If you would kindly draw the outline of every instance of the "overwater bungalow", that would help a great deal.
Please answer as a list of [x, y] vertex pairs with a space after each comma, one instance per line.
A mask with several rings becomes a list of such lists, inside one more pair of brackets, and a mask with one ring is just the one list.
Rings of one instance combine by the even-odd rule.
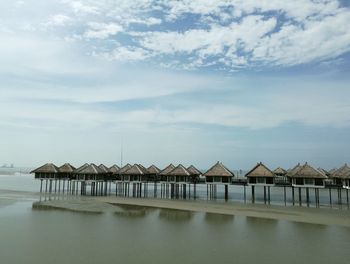
[[254, 185], [273, 186], [274, 184], [275, 174], [261, 162], [259, 162], [258, 164], [245, 175], [247, 177], [248, 181], [248, 185]]
[[180, 164], [168, 173], [167, 174], [167, 182], [174, 183], [178, 183], [183, 184], [192, 182], [191, 181], [191, 173], [181, 164]]
[[276, 168], [273, 172], [275, 175], [275, 184], [279, 184], [279, 183], [283, 184], [287, 184], [288, 183], [288, 179], [286, 175], [287, 175], [287, 170], [284, 169], [280, 167]]
[[330, 176], [333, 181], [333, 184], [340, 186], [347, 189], [350, 189], [350, 167], [346, 164], [343, 165], [343, 166], [333, 172]]
[[122, 181], [127, 182], [141, 182], [143, 181], [143, 177], [141, 176], [145, 176], [148, 174], [147, 170], [143, 168], [139, 164], [135, 164], [131, 166], [130, 167], [130, 168], [120, 173]]
[[80, 181], [101, 181], [105, 180], [106, 174], [107, 173], [98, 166], [92, 163], [90, 164], [85, 164], [79, 168], [74, 171], [74, 175], [75, 173], [77, 176], [77, 180]]
[[148, 173], [149, 181], [157, 182], [159, 180], [158, 178], [159, 172], [160, 174], [160, 170], [157, 166], [153, 165], [152, 165], [147, 168]]
[[189, 171], [191, 175], [191, 183], [198, 183], [200, 180], [200, 176], [202, 175], [201, 171], [200, 171], [195, 167], [192, 165], [190, 165], [187, 169], [188, 173]]
[[38, 168], [37, 168], [30, 172], [35, 174], [35, 179], [54, 179], [58, 177], [59, 169], [57, 166], [52, 163], [46, 163], [46, 164]]
[[162, 182], [167, 182], [167, 174], [175, 168], [176, 167], [172, 164], [169, 164], [168, 166], [163, 169], [163, 170], [159, 172], [160, 180]]
[[310, 164], [306, 163], [303, 166], [297, 165], [294, 169], [290, 171], [287, 175], [289, 177], [293, 187], [311, 187], [316, 188], [324, 187], [325, 185], [325, 179], [326, 181], [327, 177], [325, 174], [309, 165]]
[[115, 177], [117, 181], [122, 181], [122, 176], [124, 172], [131, 168], [132, 165], [128, 163], [127, 164], [120, 168], [117, 175], [114, 175], [117, 177]]
[[105, 176], [104, 180], [105, 179], [107, 181], [111, 181], [115, 178], [113, 178], [113, 173], [109, 170], [110, 169], [103, 164], [100, 164], [98, 167], [104, 172]]
[[72, 164], [66, 163], [59, 167], [59, 169], [58, 178], [61, 179], [71, 179], [72, 177], [73, 172], [77, 169], [71, 165]]
[[213, 184], [211, 183], [220, 184], [229, 184], [231, 183], [234, 176], [234, 173], [232, 172], [228, 169], [220, 162], [219, 161], [208, 170], [202, 175], [205, 176], [206, 183]]
[[113, 165], [109, 168], [109, 172], [112, 173], [113, 177], [114, 180], [115, 178], [115, 177], [119, 172], [120, 169], [119, 166], [118, 166], [114, 164], [115, 165]]

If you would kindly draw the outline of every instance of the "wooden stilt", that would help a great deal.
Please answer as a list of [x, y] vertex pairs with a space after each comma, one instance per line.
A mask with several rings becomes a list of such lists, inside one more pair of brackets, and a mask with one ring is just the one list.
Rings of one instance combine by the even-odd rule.
[[225, 188], [225, 199], [227, 202], [228, 198], [228, 186], [226, 183]]
[[269, 205], [271, 201], [270, 192], [270, 186], [268, 186], [268, 203]]
[[255, 186], [252, 186], [252, 203], [255, 203]]
[[330, 205], [332, 208], [332, 192], [330, 187], [329, 189], [329, 197]]
[[309, 189], [307, 186], [306, 191], [306, 197], [307, 203], [307, 207], [309, 207]]
[[262, 187], [264, 188], [264, 202], [266, 205], [266, 186]]
[[302, 204], [301, 191], [301, 187], [299, 187], [298, 190], [299, 204], [300, 207]]
[[284, 203], [286, 207], [286, 186], [283, 187], [284, 191]]
[[42, 193], [42, 187], [43, 179], [41, 179], [40, 182], [41, 182], [40, 187], [40, 193]]
[[295, 191], [293, 185], [292, 187], [292, 197], [293, 207], [295, 204]]
[[246, 203], [246, 185], [244, 185], [244, 203]]

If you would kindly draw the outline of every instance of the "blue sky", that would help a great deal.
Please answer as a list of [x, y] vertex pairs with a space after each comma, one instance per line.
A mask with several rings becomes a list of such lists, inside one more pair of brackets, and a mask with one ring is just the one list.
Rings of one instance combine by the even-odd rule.
[[219, 159], [233, 169], [248, 169], [261, 160], [272, 168], [279, 166], [288, 168], [299, 162], [310, 161], [313, 165], [331, 168], [350, 161], [350, 27], [350, 9], [347, 1], [325, 0], [314, 1], [310, 0], [285, 1], [281, 0], [173, 1], [138, 0], [134, 1], [92, 0], [81, 1], [59, 0], [36, 0], [16, 1], [4, 0], [0, 4], [0, 163], [13, 163], [24, 166], [34, 166], [51, 161], [56, 163], [71, 162], [76, 165], [86, 162], [120, 164], [121, 141], [123, 142], [124, 162], [149, 164], [154, 163], [162, 167], [171, 162], [195, 165], [200, 168], [207, 168]]

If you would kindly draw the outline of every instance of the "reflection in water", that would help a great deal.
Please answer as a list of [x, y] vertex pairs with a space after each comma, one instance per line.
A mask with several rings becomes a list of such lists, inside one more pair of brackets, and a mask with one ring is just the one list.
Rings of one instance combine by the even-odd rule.
[[256, 226], [265, 226], [272, 227], [277, 225], [278, 224], [278, 220], [274, 219], [262, 218], [247, 216], [246, 219], [247, 224], [253, 225]]
[[180, 210], [170, 209], [160, 209], [158, 217], [160, 218], [158, 219], [170, 221], [183, 222], [190, 221], [194, 214], [193, 212]]
[[207, 223], [215, 225], [218, 224], [227, 224], [232, 223], [233, 219], [234, 221], [234, 216], [232, 215], [219, 214], [209, 213], [205, 213], [204, 219]]

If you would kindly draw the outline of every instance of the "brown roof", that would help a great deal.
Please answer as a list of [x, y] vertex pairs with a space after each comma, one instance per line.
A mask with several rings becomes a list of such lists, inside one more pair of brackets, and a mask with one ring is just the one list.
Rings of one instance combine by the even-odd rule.
[[275, 174], [261, 162], [259, 163], [257, 163], [257, 165], [247, 173], [246, 174], [245, 176], [248, 177], [275, 177]]
[[72, 164], [66, 163], [64, 164], [63, 165], [59, 167], [59, 172], [62, 173], [72, 173], [76, 168], [71, 165]]
[[104, 165], [105, 164], [100, 164], [98, 167], [105, 173], [110, 173], [110, 172], [109, 168]]
[[350, 178], [350, 167], [346, 164], [344, 164], [344, 165], [335, 171], [331, 174], [331, 177], [336, 178]]
[[290, 177], [295, 178], [322, 178], [324, 179], [328, 177], [322, 172], [314, 168], [307, 163], [306, 163], [302, 166], [291, 175], [290, 176]]
[[176, 167], [172, 164], [170, 164], [160, 172], [159, 175], [166, 175]]
[[82, 170], [86, 168], [86, 167], [90, 165], [87, 163], [85, 163], [85, 164], [79, 167], [74, 170], [74, 173], [78, 173]]
[[300, 163], [299, 162], [296, 166], [288, 170], [286, 176], [290, 177], [298, 171], [301, 167]]
[[141, 164], [137, 164], [143, 172], [145, 174], [149, 174], [148, 170]]
[[202, 174], [201, 171], [200, 171], [195, 167], [192, 165], [188, 167], [187, 170], [188, 171], [189, 171], [191, 175], [200, 175]]
[[118, 173], [120, 169], [117, 165], [114, 165], [110, 167], [109, 170], [110, 172], [114, 174], [118, 174]]
[[168, 175], [181, 176], [189, 176], [192, 174], [181, 164], [179, 164], [179, 165], [169, 172]]
[[118, 173], [121, 174], [128, 170], [131, 166], [129, 163], [127, 164], [121, 168], [120, 169]]
[[141, 166], [137, 164], [133, 164], [135, 165], [132, 165], [129, 169], [122, 173], [125, 175], [144, 175], [145, 173], [145, 172]]
[[159, 174], [160, 173], [160, 169], [156, 166], [155, 165], [151, 165], [151, 166], [147, 168], [147, 169], [150, 175], [151, 174]]
[[57, 173], [59, 172], [59, 168], [55, 165], [52, 163], [46, 163], [46, 164], [40, 167], [35, 169], [36, 170], [31, 171], [31, 173]]
[[222, 163], [218, 161], [215, 165], [211, 167], [208, 171], [203, 174], [205, 176], [217, 176], [230, 177], [234, 177], [234, 173], [227, 169]]
[[100, 168], [96, 165], [92, 163], [93, 164], [88, 164], [87, 166], [83, 165], [83, 167], [79, 170], [75, 171], [76, 173], [81, 174], [104, 174], [105, 172]]
[[280, 167], [276, 168], [273, 172], [276, 174], [285, 175], [287, 174], [287, 171], [284, 169]]

